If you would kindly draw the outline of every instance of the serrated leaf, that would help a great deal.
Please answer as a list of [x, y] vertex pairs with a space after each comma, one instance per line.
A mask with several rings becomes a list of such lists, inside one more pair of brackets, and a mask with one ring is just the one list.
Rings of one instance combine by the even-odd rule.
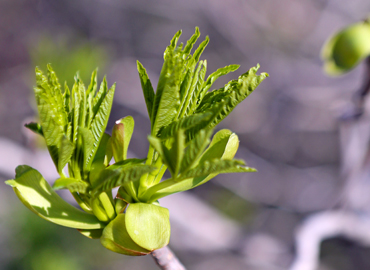
[[171, 149], [169, 150], [167, 155], [168, 155], [167, 159], [169, 162], [169, 164], [166, 164], [168, 167], [170, 171], [173, 178], [176, 178], [180, 170], [180, 166], [181, 166], [184, 153], [185, 143], [185, 136], [183, 130], [180, 129], [175, 135], [172, 145]]
[[103, 80], [100, 86], [99, 90], [94, 98], [93, 103], [94, 106], [93, 107], [94, 116], [98, 111], [100, 107], [102, 102], [103, 102], [104, 98], [108, 91], [108, 86], [107, 81], [105, 75], [103, 79]]
[[129, 235], [126, 228], [125, 214], [120, 214], [104, 228], [103, 233], [100, 239], [102, 245], [108, 249], [114, 252], [134, 256], [140, 256], [145, 255], [151, 252], [151, 251], [143, 248], [136, 244]]
[[202, 67], [198, 74], [198, 79], [194, 87], [194, 90], [192, 91], [192, 95], [189, 101], [189, 103], [186, 109], [186, 115], [193, 114], [196, 108], [202, 97], [201, 97], [205, 82], [204, 81], [207, 69], [207, 62], [206, 60], [202, 62]]
[[88, 166], [92, 163], [91, 161], [94, 157], [92, 152], [94, 147], [95, 147], [96, 142], [93, 135], [91, 131], [86, 128], [80, 126], [78, 130], [78, 132], [81, 136], [82, 142], [83, 162], [83, 171], [88, 172], [91, 166]]
[[143, 92], [145, 101], [147, 108], [149, 119], [152, 119], [153, 101], [154, 103], [155, 95], [154, 90], [152, 86], [151, 82], [147, 74], [146, 70], [143, 66], [138, 60], [137, 62], [137, 67], [140, 79]]
[[70, 92], [69, 88], [67, 84], [67, 82], [65, 82], [64, 87], [64, 92], [63, 96], [64, 102], [64, 107], [67, 114], [71, 113], [70, 112], [70, 105], [71, 107], [70, 101], [71, 103], [70, 98]]
[[205, 126], [211, 118], [212, 116], [212, 112], [207, 112], [205, 113], [195, 114], [184, 117], [178, 120], [173, 122], [161, 130], [158, 136], [161, 140], [165, 140], [174, 136], [174, 135], [179, 129], [188, 130], [199, 125], [203, 123]]
[[[182, 178], [181, 173], [177, 180], [170, 179], [163, 181], [158, 184], [153, 186], [147, 190], [146, 198], [148, 202], [152, 202], [169, 195], [176, 193], [185, 191], [194, 188], [207, 182], [218, 174], [223, 173], [253, 172], [257, 171], [253, 168], [247, 167], [240, 167], [244, 164], [243, 161], [235, 160], [223, 160], [217, 159], [210, 162], [209, 161], [187, 172]], [[197, 177], [185, 178], [190, 176], [194, 176], [198, 175]]]
[[241, 160], [228, 160], [214, 159], [210, 161], [207, 160], [203, 163], [201, 163], [196, 167], [185, 172], [180, 174], [176, 181], [180, 181], [184, 179], [201, 177], [206, 176], [210, 174], [228, 173], [241, 172], [250, 172], [250, 168], [241, 167], [246, 164]]
[[87, 191], [89, 187], [89, 184], [81, 180], [72, 178], [62, 178], [64, 177], [57, 179], [54, 184], [53, 187], [54, 190], [64, 189], [68, 189], [71, 193], [76, 192], [80, 193], [81, 194], [85, 194]]
[[206, 38], [198, 47], [194, 53], [193, 56], [195, 60], [195, 62], [198, 62], [201, 55], [204, 50], [205, 49], [209, 42], [209, 38], [207, 35]]
[[188, 108], [190, 101], [191, 100], [195, 90], [199, 78], [198, 73], [199, 75], [200, 70], [203, 66], [203, 62], [201, 61], [198, 66], [194, 73], [192, 75], [191, 82], [187, 85], [189, 86], [188, 89], [184, 90], [185, 92], [185, 96], [183, 102], [182, 100], [181, 108], [179, 113], [179, 117], [181, 118], [186, 115], [187, 114], [185, 114]]
[[194, 164], [196, 164], [200, 157], [203, 153], [204, 149], [206, 148], [210, 141], [209, 139], [212, 133], [212, 129], [207, 129], [209, 130], [201, 130], [189, 144], [185, 152], [184, 157], [181, 164], [181, 173], [185, 172], [193, 167]]
[[146, 160], [147, 159], [143, 159], [131, 158], [132, 159], [128, 159], [118, 162], [117, 162], [113, 164], [108, 167], [109, 170], [114, 170], [121, 169], [128, 165], [143, 164]]
[[185, 55], [189, 54], [191, 51], [193, 47], [193, 46], [196, 42], [200, 35], [199, 28], [197, 27], [195, 27], [195, 32], [192, 36], [187, 42], [185, 48], [184, 46], [184, 50], [183, 50]]
[[80, 229], [99, 229], [105, 226], [94, 216], [79, 210], [65, 202], [59, 195], [55, 193], [50, 186], [38, 171], [28, 166], [25, 165], [17, 167], [16, 171], [17, 175], [16, 179], [5, 182], [12, 187], [19, 198], [28, 208], [39, 216], [49, 221], [63, 226]]
[[230, 65], [222, 68], [217, 69], [216, 71], [209, 75], [202, 90], [203, 93], [201, 94], [204, 95], [210, 89], [215, 81], [222, 76], [223, 76], [231, 72], [233, 72], [237, 70], [240, 66], [241, 65]]
[[153, 109], [151, 123], [152, 121], [152, 135], [157, 136], [159, 130], [163, 127], [169, 124], [174, 120], [177, 115], [179, 108], [180, 104], [179, 95], [180, 80], [182, 72], [183, 64], [183, 60], [179, 52], [175, 52], [172, 50], [168, 50], [166, 57], [159, 79], [155, 97], [153, 105]]
[[75, 143], [77, 142], [78, 135], [78, 131], [80, 115], [80, 97], [78, 91], [78, 82], [75, 82], [72, 88], [72, 92], [71, 94], [73, 98], [72, 99], [73, 102], [72, 107], [72, 128], [73, 126], [72, 135], [72, 142]]
[[192, 140], [200, 130], [207, 128], [211, 128], [216, 125], [212, 124], [218, 116], [219, 115], [225, 110], [225, 106], [226, 102], [225, 100], [221, 100], [221, 101], [205, 111], [200, 113], [211, 115], [210, 116], [210, 117], [205, 120], [200, 122], [196, 125], [186, 130], [186, 137], [188, 141]]
[[60, 146], [61, 140], [64, 134], [62, 126], [58, 122], [56, 115], [57, 113], [51, 105], [47, 103], [47, 102], [44, 98], [40, 97], [38, 99], [38, 105], [39, 115], [44, 136], [50, 155], [56, 167], [58, 166], [58, 156], [59, 152], [58, 150]]
[[68, 140], [66, 136], [63, 135], [61, 139], [61, 142], [58, 155], [58, 164], [57, 169], [59, 174], [62, 175], [63, 175], [63, 169], [70, 160], [75, 149], [75, 145]]
[[64, 100], [61, 90], [61, 86], [60, 85], [57, 77], [55, 73], [50, 64], [48, 64], [47, 67], [48, 82], [51, 92], [50, 91], [51, 97], [54, 100], [55, 104], [63, 125], [64, 126], [68, 123], [67, 116], [67, 112], [65, 111]]
[[126, 211], [125, 218], [126, 226], [128, 234], [135, 243], [145, 249], [152, 251], [161, 248], [165, 246], [169, 243], [170, 235], [170, 230], [169, 213], [168, 209], [153, 204], [137, 203], [129, 204], [129, 205]]
[[115, 83], [110, 89], [106, 95], [97, 112], [92, 122], [90, 130], [93, 135], [95, 141], [93, 147], [91, 151], [91, 157], [88, 161], [88, 163], [87, 167], [90, 167], [93, 160], [102, 138], [107, 125], [113, 101], [114, 94], [115, 90]]
[[115, 161], [118, 162], [126, 159], [127, 158], [127, 154], [128, 148], [132, 135], [134, 128], [134, 120], [132, 116], [128, 116], [119, 120], [118, 120], [113, 128], [112, 136], [111, 138], [113, 154]]
[[116, 170], [112, 170], [106, 169], [100, 174], [100, 178], [105, 180], [103, 181], [96, 181], [101, 183], [95, 187], [92, 193], [94, 197], [95, 196], [100, 193], [104, 191], [110, 190], [121, 185], [139, 180], [143, 174], [149, 173], [155, 169], [155, 167], [147, 165], [139, 164], [135, 164], [137, 165], [132, 165], [126, 166]]
[[261, 73], [260, 75], [256, 75], [260, 65], [256, 65], [258, 66], [252, 68], [247, 72], [242, 75], [236, 80], [231, 81], [223, 88], [207, 93], [195, 112], [198, 113], [206, 111], [214, 107], [223, 102], [224, 104], [223, 110], [221, 110], [210, 125], [211, 128], [216, 125], [220, 122], [242, 101], [253, 92], [256, 88], [268, 75], [267, 73]]
[[43, 133], [41, 125], [39, 123], [31, 122], [26, 124], [25, 123], [25, 127], [37, 134], [43, 136], [44, 136]]

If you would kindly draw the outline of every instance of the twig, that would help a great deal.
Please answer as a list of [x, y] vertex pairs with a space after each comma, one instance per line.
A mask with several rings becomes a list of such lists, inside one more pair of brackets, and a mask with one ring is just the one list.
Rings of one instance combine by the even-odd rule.
[[166, 247], [156, 250], [151, 253], [151, 255], [159, 267], [164, 270], [186, 270], [186, 269], [167, 245]]

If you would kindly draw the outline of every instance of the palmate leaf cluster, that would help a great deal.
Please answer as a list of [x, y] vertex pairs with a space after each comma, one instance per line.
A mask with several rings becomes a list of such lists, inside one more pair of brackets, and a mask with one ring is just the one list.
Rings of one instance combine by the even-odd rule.
[[[237, 135], [226, 129], [219, 131], [212, 137], [214, 127], [221, 121], [268, 76], [264, 73], [257, 75], [258, 66], [241, 75], [237, 80], [230, 81], [223, 88], [210, 91], [213, 84], [219, 77], [238, 69], [239, 65], [231, 65], [217, 70], [206, 77], [207, 62], [199, 58], [209, 41], [208, 37], [192, 52], [195, 44], [200, 35], [197, 27], [195, 33], [185, 44], [177, 44], [182, 31], [177, 32], [164, 54], [164, 63], [155, 92], [145, 69], [141, 63], [136, 62], [151, 124], [151, 133], [148, 137], [149, 147], [147, 159], [127, 159], [127, 151], [134, 129], [134, 118], [128, 116], [117, 121], [110, 136], [105, 132], [113, 100], [115, 85], [109, 88], [106, 79], [98, 87], [96, 70], [92, 75], [90, 84], [86, 87], [77, 74], [74, 85], [70, 90], [66, 84], [62, 88], [53, 69], [48, 65], [46, 76], [36, 67], [36, 85], [34, 89], [39, 115], [40, 122], [25, 125], [30, 129], [44, 137], [51, 157], [60, 176], [51, 188], [38, 171], [26, 165], [18, 166], [15, 179], [7, 181], [24, 204], [38, 215], [54, 223], [78, 229], [83, 235], [92, 238], [99, 238], [104, 246], [113, 251], [129, 255], [145, 255], [168, 244], [170, 234], [169, 215], [168, 210], [160, 206], [158, 200], [165, 196], [190, 189], [205, 183], [220, 173], [251, 172], [256, 170], [245, 166], [244, 161], [233, 159], [240, 143]], [[68, 188], [83, 211], [77, 209], [63, 201], [54, 190]], [[172, 176], [164, 181], [163, 176], [167, 168]], [[119, 186], [118, 192], [113, 198], [112, 190]]]

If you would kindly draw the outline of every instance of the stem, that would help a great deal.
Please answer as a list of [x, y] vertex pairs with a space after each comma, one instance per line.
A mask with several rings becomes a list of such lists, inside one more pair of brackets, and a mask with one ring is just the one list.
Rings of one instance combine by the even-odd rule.
[[178, 259], [168, 246], [167, 246], [157, 250], [154, 250], [151, 254], [157, 265], [163, 270], [186, 270], [186, 269], [183, 265]]

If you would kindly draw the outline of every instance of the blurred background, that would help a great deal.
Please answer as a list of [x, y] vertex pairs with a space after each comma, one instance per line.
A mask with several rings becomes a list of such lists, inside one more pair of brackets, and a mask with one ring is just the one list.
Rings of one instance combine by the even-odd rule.
[[[148, 146], [149, 122], [136, 68], [137, 58], [146, 68], [152, 81], [156, 85], [162, 64], [164, 50], [177, 30], [183, 29], [182, 43], [194, 33], [195, 26], [199, 26], [202, 40], [209, 34], [210, 42], [201, 59], [208, 59], [208, 74], [221, 67], [231, 64], [241, 64], [240, 70], [219, 79], [215, 86], [220, 87], [259, 63], [261, 72], [267, 72], [271, 75], [240, 105], [222, 123], [219, 128], [228, 128], [240, 135], [240, 147], [237, 157], [245, 160], [248, 165], [258, 169], [258, 173], [222, 175], [204, 185], [183, 194], [173, 195], [162, 200], [161, 204], [170, 209], [172, 232], [170, 246], [188, 269], [197, 270], [240, 269], [263, 270], [288, 269], [300, 258], [296, 235], [313, 217], [342, 209], [344, 204], [350, 204], [344, 195], [348, 184], [342, 173], [340, 143], [340, 118], [354, 92], [362, 85], [363, 65], [343, 77], [331, 78], [323, 74], [320, 50], [325, 40], [342, 27], [366, 18], [370, 9], [370, 2], [366, 0], [337, 1], [333, 0], [193, 0], [184, 1], [150, 0], [0, 0], [0, 183], [14, 176], [14, 168], [21, 163], [36, 167], [50, 183], [57, 178], [54, 167], [41, 141], [23, 127], [24, 123], [31, 121], [36, 117], [32, 88], [35, 84], [34, 69], [36, 65], [45, 70], [47, 63], [51, 63], [61, 82], [66, 81], [70, 86], [77, 69], [87, 85], [92, 71], [98, 66], [100, 80], [106, 73], [109, 85], [117, 81], [117, 89], [108, 129], [110, 133], [114, 121], [127, 115], [132, 115], [136, 123], [133, 139], [129, 149], [131, 157], [145, 157]], [[107, 251], [98, 241], [85, 238], [75, 230], [57, 226], [39, 218], [24, 207], [7, 185], [0, 184], [0, 269], [14, 270], [115, 269], [157, 269], [151, 257], [127, 257]], [[334, 237], [335, 233], [319, 242], [316, 269], [327, 270], [370, 269], [370, 251], [368, 243], [347, 237]], [[358, 187], [362, 192], [352, 195], [360, 201], [346, 208], [348, 212], [367, 221], [369, 210], [369, 193]], [[353, 222], [349, 231], [360, 231]], [[311, 269], [304, 264], [294, 270]], [[66, 193], [62, 193], [66, 200], [71, 200]]]

